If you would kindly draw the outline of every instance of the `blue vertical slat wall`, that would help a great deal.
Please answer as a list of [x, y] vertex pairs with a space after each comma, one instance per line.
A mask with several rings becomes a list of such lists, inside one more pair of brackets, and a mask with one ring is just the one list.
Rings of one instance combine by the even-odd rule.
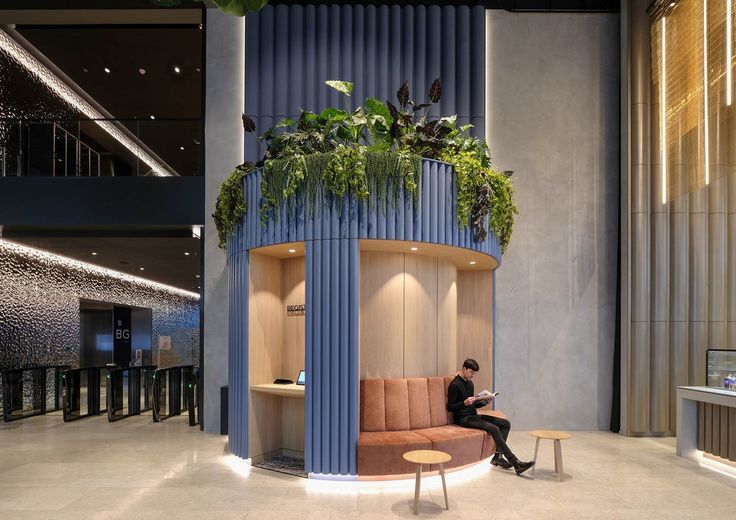
[[[256, 123], [257, 132], [261, 133], [285, 117], [297, 118], [300, 108], [319, 111], [329, 106], [343, 107], [341, 95], [324, 85], [326, 79], [340, 79], [354, 82], [355, 89], [350, 101], [360, 103], [367, 97], [395, 101], [396, 89], [408, 80], [412, 95], [418, 102], [423, 102], [433, 79], [440, 77], [443, 84], [443, 99], [430, 110], [430, 117], [457, 114], [461, 124], [473, 123], [473, 134], [483, 138], [485, 115], [485, 12], [483, 6], [340, 5], [270, 5], [255, 13], [248, 13], [246, 21], [245, 111]], [[263, 154], [254, 134], [246, 135], [246, 159], [257, 161]]]
[[356, 449], [358, 434], [358, 331], [359, 322], [358, 277], [359, 249], [357, 239], [333, 238], [306, 242], [306, 269], [307, 289], [306, 340], [305, 352], [307, 372], [305, 403], [305, 468], [309, 473], [355, 475], [357, 471]]
[[346, 197], [341, 212], [327, 194], [318, 200], [311, 212], [299, 204], [294, 212], [284, 210], [279, 212], [278, 219], [271, 213], [264, 225], [259, 211], [262, 201], [260, 186], [262, 178], [262, 170], [256, 170], [244, 178], [244, 190], [249, 209], [244, 218], [244, 222], [236, 236], [231, 241], [231, 254], [244, 250], [281, 243], [309, 240], [340, 238], [397, 240], [425, 242], [467, 248], [492, 256], [500, 263], [501, 259], [500, 245], [491, 231], [483, 242], [475, 242], [470, 226], [459, 228], [457, 217], [457, 190], [453, 179], [454, 173], [451, 165], [431, 160], [423, 160], [421, 187], [415, 202], [411, 196], [403, 196], [403, 188], [398, 201], [394, 203], [390, 188], [384, 200], [371, 199], [370, 203], [357, 201]]
[[249, 255], [248, 251], [243, 250], [229, 256], [228, 263], [229, 305], [229, 326], [228, 417], [228, 438], [230, 451], [239, 457], [248, 458], [248, 352], [247, 344], [248, 338], [248, 263]]

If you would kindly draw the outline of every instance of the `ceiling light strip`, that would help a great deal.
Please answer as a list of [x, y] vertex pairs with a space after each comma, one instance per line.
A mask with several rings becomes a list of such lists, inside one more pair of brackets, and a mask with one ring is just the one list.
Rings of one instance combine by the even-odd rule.
[[51, 71], [20, 45], [4, 31], [0, 29], [0, 48], [43, 83], [67, 103], [92, 120], [105, 131], [133, 153], [139, 159], [151, 168], [152, 172], [157, 176], [175, 176], [175, 173], [148, 154], [113, 123], [105, 120], [105, 116], [97, 110], [62, 81]]
[[709, 157], [709, 129], [708, 106], [708, 83], [707, 30], [707, 0], [703, 0], [703, 76], [704, 98], [704, 152], [705, 184], [709, 185], [709, 168], [710, 164]]
[[732, 4], [733, 0], [726, 0], [726, 100], [727, 106], [730, 106], [732, 102], [732, 82], [731, 78], [732, 58]]
[[662, 43], [661, 52], [661, 71], [660, 86], [661, 90], [660, 97], [660, 106], [661, 144], [661, 174], [662, 204], [666, 204], [667, 200], [667, 163], [666, 114], [666, 19], [664, 16], [661, 21], [661, 39]]
[[123, 282], [146, 287], [151, 289], [170, 293], [187, 298], [199, 300], [200, 296], [199, 293], [188, 291], [175, 287], [110, 269], [94, 264], [74, 259], [46, 251], [34, 248], [4, 239], [0, 239], [0, 250], [4, 249], [24, 256], [70, 268], [79, 270], [90, 271], [99, 275], [119, 280]]

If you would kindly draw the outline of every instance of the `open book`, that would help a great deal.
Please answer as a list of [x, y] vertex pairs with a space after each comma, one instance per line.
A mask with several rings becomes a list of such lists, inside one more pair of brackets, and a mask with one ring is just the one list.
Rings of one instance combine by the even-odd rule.
[[490, 391], [486, 389], [477, 394], [475, 397], [480, 400], [492, 399], [499, 395], [501, 393], [499, 392], [490, 392]]

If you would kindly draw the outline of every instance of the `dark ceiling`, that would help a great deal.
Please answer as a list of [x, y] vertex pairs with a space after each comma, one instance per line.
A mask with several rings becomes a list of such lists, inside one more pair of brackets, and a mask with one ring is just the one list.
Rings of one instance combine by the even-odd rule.
[[198, 25], [78, 26], [26, 26], [16, 26], [17, 31], [96, 101], [117, 119], [124, 120], [124, 124], [148, 147], [181, 175], [200, 175], [202, 154], [202, 54], [203, 32]]
[[5, 236], [9, 240], [54, 253], [179, 288], [199, 293], [200, 255], [200, 239], [186, 237], [108, 237], [10, 236]]

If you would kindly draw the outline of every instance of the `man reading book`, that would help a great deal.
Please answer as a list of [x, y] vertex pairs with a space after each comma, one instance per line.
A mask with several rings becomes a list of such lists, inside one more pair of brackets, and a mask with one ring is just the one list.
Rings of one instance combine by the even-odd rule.
[[[510, 422], [506, 419], [485, 415], [479, 415], [476, 409], [485, 406], [490, 402], [490, 398], [483, 399], [476, 396], [472, 379], [475, 373], [479, 371], [479, 364], [473, 359], [466, 359], [459, 373], [449, 384], [447, 409], [453, 413], [455, 423], [459, 426], [484, 430], [493, 437], [496, 445], [496, 452], [491, 460], [492, 465], [505, 469], [515, 468], [516, 475], [520, 475], [534, 465], [534, 461], [522, 462], [515, 456], [506, 443], [510, 429]], [[495, 395], [483, 390], [478, 396], [482, 397], [495, 397]]]

